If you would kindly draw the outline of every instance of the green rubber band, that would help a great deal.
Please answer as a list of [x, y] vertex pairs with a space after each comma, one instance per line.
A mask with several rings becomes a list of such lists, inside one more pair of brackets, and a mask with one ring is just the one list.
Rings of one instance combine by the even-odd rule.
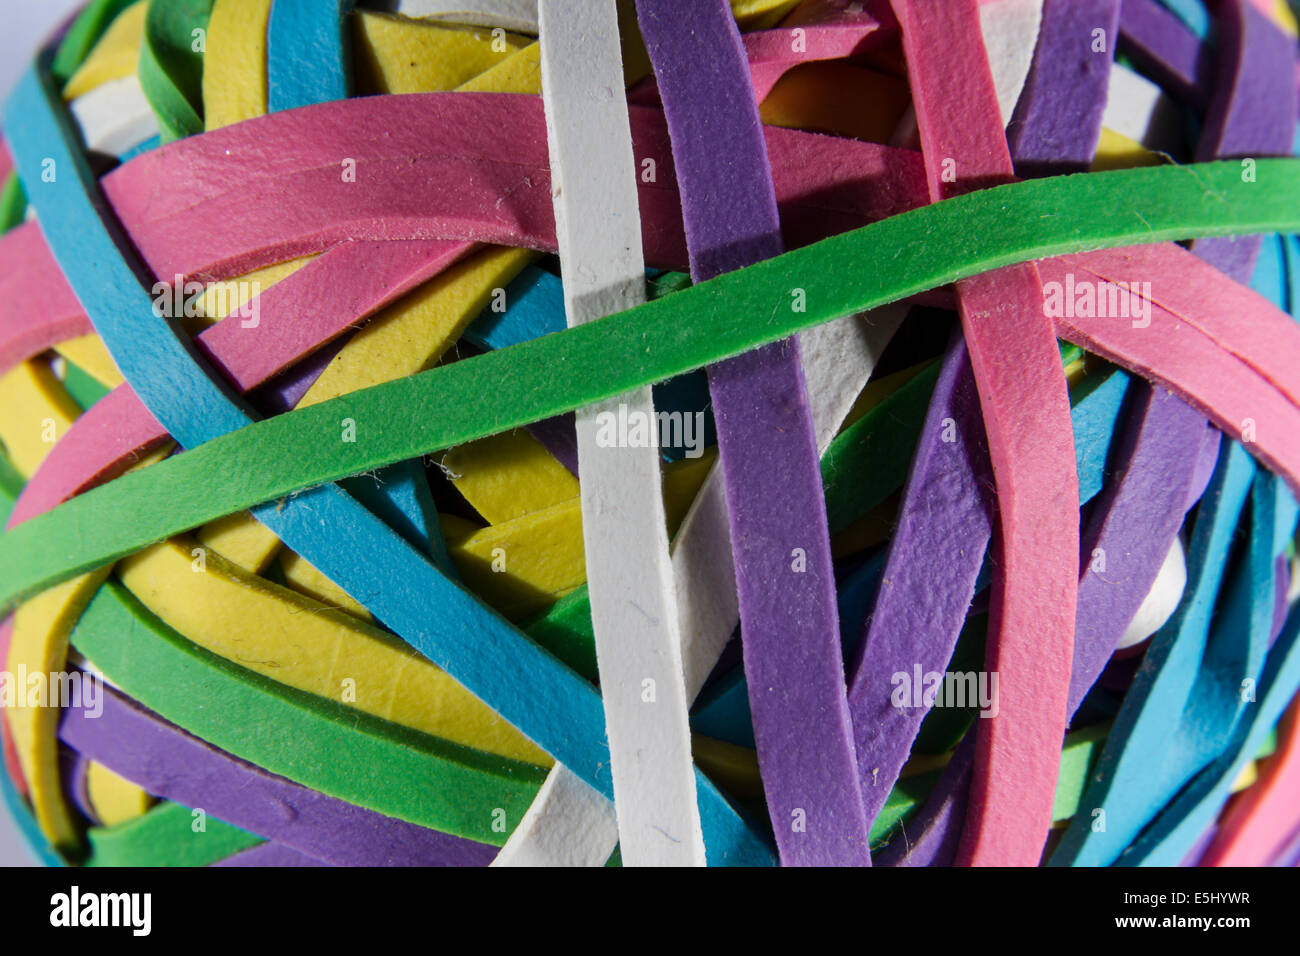
[[870, 827], [869, 843], [873, 851], [883, 848], [893, 837], [925, 800], [942, 775], [938, 770], [899, 779]]
[[203, 830], [195, 832], [193, 811], [182, 804], [168, 801], [159, 804], [137, 818], [108, 827], [92, 827], [87, 833], [92, 853], [85, 865], [92, 867], [197, 867], [210, 865], [264, 842], [261, 838], [206, 814]]
[[594, 633], [587, 585], [583, 584], [556, 602], [548, 611], [525, 628], [528, 637], [552, 653], [565, 664], [594, 685], [598, 683], [598, 672], [595, 652]]
[[69, 79], [89, 54], [102, 35], [118, 14], [131, 5], [136, 0], [92, 0], [74, 20], [55, 53], [51, 66], [51, 71], [61, 86]]
[[91, 828], [87, 834], [93, 853], [84, 865], [91, 867], [197, 867], [208, 866], [265, 842], [259, 837], [210, 816], [205, 819], [205, 831], [194, 832], [191, 808], [167, 801], [135, 819], [111, 827]]
[[383, 814], [499, 847], [519, 823], [546, 775], [542, 769], [470, 750], [286, 687], [207, 652], [161, 623], [115, 580], [103, 585], [83, 614], [71, 637], [72, 645], [105, 674], [108, 680], [146, 707], [216, 747], [305, 786]]
[[[607, 318], [255, 423], [146, 469], [124, 475], [0, 536], [0, 604], [7, 604], [189, 528], [288, 494], [534, 422], [699, 368], [841, 316], [863, 312], [976, 274], [1020, 262], [1079, 251], [1214, 235], [1300, 231], [1300, 159], [1259, 159], [1254, 182], [1242, 183], [1240, 164], [1233, 161], [1051, 177], [982, 190], [902, 214], [725, 275]], [[340, 442], [340, 426], [350, 418], [358, 440]]]
[[109, 389], [74, 363], [65, 359], [65, 370], [62, 383], [67, 392], [83, 411], [89, 408], [109, 393]]
[[6, 232], [23, 222], [27, 206], [27, 198], [21, 182], [16, 173], [11, 173], [6, 179], [3, 188], [0, 192], [0, 233]]
[[1052, 822], [1058, 822], [1072, 818], [1076, 813], [1091, 773], [1100, 755], [1111, 726], [1111, 722], [1105, 721], [1069, 734], [1064, 747], [1052, 813]]
[[160, 127], [160, 142], [166, 143], [204, 132], [202, 98], [203, 52], [193, 50], [194, 31], [207, 29], [213, 0], [149, 0], [137, 70], [142, 90], [154, 113]]
[[834, 439], [822, 459], [822, 473], [826, 499], [828, 526], [833, 535], [881, 503], [904, 484], [940, 369], [939, 363], [934, 361]]

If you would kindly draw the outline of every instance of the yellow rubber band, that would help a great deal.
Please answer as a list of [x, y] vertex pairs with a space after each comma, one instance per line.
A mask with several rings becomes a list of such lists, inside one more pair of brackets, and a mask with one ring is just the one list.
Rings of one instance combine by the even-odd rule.
[[394, 636], [236, 567], [217, 554], [195, 555], [194, 541], [176, 537], [119, 562], [118, 574], [124, 584], [160, 619], [204, 648], [278, 682], [447, 740], [513, 759], [549, 767], [549, 757], [447, 675]]
[[71, 101], [105, 83], [136, 74], [139, 50], [143, 35], [148, 2], [141, 0], [124, 10], [114, 19], [85, 60], [68, 81], [63, 90], [64, 100]]
[[89, 802], [104, 826], [111, 826], [140, 817], [152, 807], [155, 801], [146, 791], [115, 773], [104, 765], [92, 761], [89, 765], [86, 779]]
[[212, 9], [206, 37], [202, 89], [206, 130], [212, 130], [265, 114], [268, 100], [266, 57], [267, 53], [266, 36], [271, 0], [216, 0]]

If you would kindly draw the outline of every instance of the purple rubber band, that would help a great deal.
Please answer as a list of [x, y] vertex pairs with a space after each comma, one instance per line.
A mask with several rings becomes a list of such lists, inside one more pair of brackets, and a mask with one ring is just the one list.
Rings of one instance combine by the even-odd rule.
[[1203, 106], [1209, 98], [1213, 77], [1213, 58], [1210, 51], [1178, 17], [1155, 0], [1123, 0], [1120, 19], [1121, 47], [1141, 70], [1180, 100], [1196, 107]]
[[332, 865], [312, 857], [279, 843], [268, 842], [248, 849], [211, 865], [217, 867], [327, 867]]
[[95, 718], [79, 707], [64, 708], [59, 733], [65, 743], [153, 794], [204, 809], [221, 820], [327, 862], [345, 866], [485, 866], [496, 856], [496, 848], [394, 819], [305, 788], [217, 750], [105, 687], [102, 714]]
[[1269, 865], [1271, 867], [1295, 867], [1300, 866], [1300, 827], [1291, 836], [1281, 847]]
[[[1008, 128], [1008, 138], [1017, 173], [1024, 178], [1083, 171], [1091, 164], [1101, 134], [1102, 118], [1106, 103], [1112, 53], [1118, 32], [1119, 0], [1045, 0], [1041, 28], [1024, 88]], [[1105, 49], [1094, 52], [1094, 30], [1105, 30]]]
[[[1204, 131], [1196, 150], [1196, 161], [1230, 158], [1289, 155], [1294, 141], [1297, 110], [1294, 41], [1245, 0], [1229, 0], [1222, 4], [1215, 21], [1219, 39], [1219, 59], [1215, 90], [1206, 115]], [[1249, 282], [1262, 244], [1262, 236], [1211, 237], [1194, 242], [1192, 249], [1205, 260], [1240, 282]]]
[[[828, 530], [816, 443], [796, 339], [789, 339], [711, 367], [708, 371], [730, 519], [744, 655], [761, 775], [783, 865], [869, 865], [868, 830], [852, 741]], [[680, 191], [692, 276], [697, 282], [781, 253], [783, 245], [765, 144], [740, 36], [725, 0], [686, 6], [674, 0], [637, 0], [638, 19], [663, 100]]]
[[967, 614], [994, 522], [993, 480], [974, 375], [960, 330], [955, 330], [939, 374], [910, 471], [874, 607], [853, 668], [849, 699], [867, 817], [875, 819], [897, 780], [928, 709], [923, 706], [894, 707], [894, 674], [942, 673], [948, 665]]
[[1180, 867], [1194, 867], [1199, 865], [1200, 861], [1219, 831], [1219, 824], [1213, 822], [1197, 840], [1179, 864]]

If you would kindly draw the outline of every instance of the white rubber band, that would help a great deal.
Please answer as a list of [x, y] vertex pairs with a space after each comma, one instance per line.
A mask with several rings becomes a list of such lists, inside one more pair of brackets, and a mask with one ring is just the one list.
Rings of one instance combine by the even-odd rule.
[[538, 35], [538, 0], [400, 0], [396, 6], [396, 12], [406, 17], [445, 21], [451, 23], [485, 27], [500, 27], [513, 32], [531, 35]]
[[[607, 725], [618, 829], [624, 865], [705, 865], [705, 852], [698, 807], [660, 473], [659, 426], [648, 386], [578, 411], [576, 421], [584, 543], [598, 667]], [[593, 0], [577, 5], [542, 0], [539, 6], [542, 75], [559, 252], [568, 324], [574, 326], [642, 304], [646, 298], [635, 163], [624, 86], [615, 0]]]
[[114, 156], [121, 155], [160, 133], [157, 121], [136, 76], [128, 75], [105, 83], [75, 99], [70, 105], [70, 110], [88, 149]]
[[1113, 64], [1110, 73], [1106, 105], [1103, 115], [1103, 126], [1136, 142], [1153, 151], [1167, 152], [1176, 149], [1182, 138], [1182, 113], [1177, 103], [1164, 93], [1160, 87], [1138, 74], [1119, 64]]

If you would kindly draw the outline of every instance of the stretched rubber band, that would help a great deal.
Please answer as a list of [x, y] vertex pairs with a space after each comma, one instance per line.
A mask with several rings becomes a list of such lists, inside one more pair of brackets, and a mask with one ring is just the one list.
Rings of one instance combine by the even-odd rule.
[[[836, 614], [833, 574], [814, 430], [801, 371], [797, 339], [775, 344], [708, 369], [729, 513], [746, 673], [768, 808], [783, 864], [869, 863], [868, 825], [858, 787]], [[638, 0], [638, 18], [664, 102], [678, 176], [693, 279], [700, 281], [779, 253], [782, 245], [775, 195], [738, 33], [724, 5], [715, 2], [687, 21], [659, 0]], [[711, 142], [716, 133], [732, 146], [727, 165], [718, 165]], [[696, 91], [709, 89], [708, 101]]]
[[[963, 327], [978, 387], [999, 498], [999, 569], [994, 579], [987, 670], [998, 674], [999, 714], [978, 724], [978, 753], [959, 859], [968, 864], [1037, 864], [1048, 825], [1065, 725], [1065, 700], [1075, 609], [1077, 544], [1077, 481], [1068, 425], [1069, 407], [1051, 323], [1043, 317], [1041, 280], [1034, 266], [977, 277], [959, 285]], [[977, 182], [1010, 178], [1012, 170], [984, 50], [973, 40], [978, 13], [973, 0], [940, 7], [928, 1], [892, 0], [903, 34], [932, 199], [937, 200]], [[956, 115], [957, 98], [940, 98], [940, 86], [955, 68], [962, 80], [964, 117]], [[950, 189], [943, 176], [944, 159], [956, 163], [956, 184]]]
[[[627, 448], [608, 447], [606, 417], [655, 422], [652, 395], [646, 387], [579, 411], [576, 423], [587, 574], [622, 857], [626, 865], [704, 865], [705, 851], [696, 802], [679, 634], [660, 484], [658, 442]], [[575, 17], [545, 0], [540, 5], [541, 59], [557, 231], [568, 324], [573, 327], [645, 301], [635, 164], [624, 96], [617, 12], [612, 1], [594, 5]], [[630, 618], [624, 613], [630, 605], [642, 613]]]

